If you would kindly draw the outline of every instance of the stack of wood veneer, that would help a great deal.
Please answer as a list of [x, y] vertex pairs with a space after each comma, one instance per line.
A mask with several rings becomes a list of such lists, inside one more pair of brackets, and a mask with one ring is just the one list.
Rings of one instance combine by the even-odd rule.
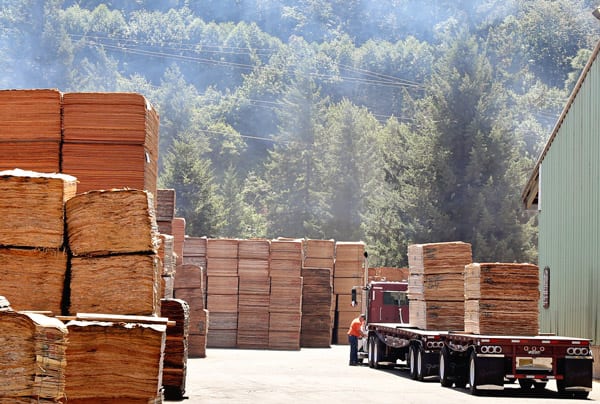
[[61, 171], [77, 177], [79, 181], [79, 192], [117, 188], [130, 188], [150, 191], [155, 196], [157, 192], [159, 125], [159, 117], [155, 110], [142, 95], [134, 93], [64, 93], [63, 98], [63, 126], [62, 161]]
[[67, 267], [68, 258], [63, 245], [65, 235], [64, 222], [65, 218], [64, 203], [76, 195], [76, 179], [71, 176], [59, 174], [44, 174], [16, 169], [0, 172], [0, 212], [3, 218], [0, 222], [0, 294], [8, 299], [15, 310], [50, 311], [57, 316], [62, 313], [62, 303]]
[[368, 270], [368, 281], [390, 281], [407, 282], [409, 278], [409, 268], [383, 267], [369, 267]]
[[238, 269], [239, 283], [238, 316], [237, 347], [244, 349], [268, 349], [269, 335], [269, 316], [270, 286], [269, 267], [270, 247], [269, 240], [261, 239], [238, 240]]
[[60, 172], [61, 125], [61, 108], [62, 94], [56, 89], [36, 89], [34, 90], [0, 90], [0, 152], [2, 156], [0, 163], [0, 170], [8, 170], [17, 168], [39, 172], [50, 173]]
[[152, 195], [146, 191], [121, 189], [108, 191], [91, 191], [77, 195], [66, 202], [66, 217], [68, 240], [71, 253], [71, 294], [69, 312], [73, 314], [78, 313], [103, 313], [150, 316], [160, 314], [160, 261], [157, 254], [159, 239], [154, 212], [154, 204]]
[[464, 330], [465, 301], [464, 292], [464, 276], [465, 266], [472, 262], [471, 244], [462, 242], [445, 242], [443, 243], [415, 244], [408, 246], [408, 257], [410, 273], [409, 282], [409, 310], [410, 324], [425, 329]]
[[524, 263], [473, 263], [466, 266], [464, 287], [465, 299], [465, 314], [464, 321], [465, 331], [477, 334], [507, 335], [538, 335], [539, 331], [538, 319], [539, 311], [538, 303], [539, 299], [539, 270], [536, 265]]
[[206, 248], [207, 260], [207, 308], [210, 313], [210, 323], [207, 338], [207, 346], [217, 348], [233, 348], [237, 347], [239, 282], [238, 271], [238, 239], [208, 239]]
[[184, 398], [186, 388], [188, 350], [189, 323], [190, 317], [189, 306], [186, 301], [179, 299], [161, 299], [161, 315], [170, 321], [174, 321], [176, 325], [167, 327], [163, 361], [162, 382], [165, 398], [171, 400], [180, 400]]
[[268, 345], [269, 349], [294, 350], [300, 350], [300, 339], [302, 312], [302, 300], [303, 280], [301, 276], [302, 264], [302, 240], [279, 239], [270, 241], [270, 273], [271, 285], [269, 307], [269, 332]]
[[66, 352], [67, 360], [65, 393], [69, 403], [81, 404], [110, 402], [162, 404], [162, 367], [166, 333], [166, 319], [155, 317], [115, 316], [114, 320], [109, 316], [89, 316], [70, 321], [66, 324], [68, 331], [68, 344]]
[[159, 296], [162, 298], [174, 298], [174, 287], [176, 268], [176, 255], [174, 251], [174, 237], [163, 233], [159, 234], [160, 242], [157, 253], [161, 263], [162, 270], [160, 292]]
[[174, 292], [175, 298], [183, 300], [187, 302], [189, 306], [189, 326], [188, 349], [189, 357], [198, 358], [202, 358], [206, 357], [207, 338], [209, 319], [209, 311], [205, 308], [204, 283], [203, 267], [192, 264], [182, 264], [177, 266], [176, 271]]
[[65, 399], [66, 365], [67, 327], [59, 320], [39, 314], [29, 313], [20, 313], [5, 309], [0, 311], [0, 322], [2, 329], [0, 336], [0, 380], [0, 403], [60, 403]]
[[[347, 334], [349, 326], [352, 320], [361, 314], [361, 308], [360, 303], [352, 307], [352, 288], [364, 286], [364, 260], [365, 244], [362, 242], [335, 242], [335, 249], [334, 278], [333, 283], [334, 287], [333, 291], [336, 299], [336, 305], [334, 329], [334, 342], [338, 344], [348, 344]], [[357, 291], [357, 297], [363, 293], [360, 287]]]

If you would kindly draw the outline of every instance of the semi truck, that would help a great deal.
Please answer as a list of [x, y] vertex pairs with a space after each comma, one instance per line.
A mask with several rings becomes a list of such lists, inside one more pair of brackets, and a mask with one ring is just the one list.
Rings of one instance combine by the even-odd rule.
[[481, 335], [452, 330], [425, 330], [412, 326], [409, 322], [408, 282], [369, 282], [366, 286], [352, 288], [353, 299], [357, 301], [357, 294], [361, 293], [363, 311], [366, 315], [365, 337], [359, 347], [359, 360], [366, 360], [371, 368], [401, 365], [407, 368], [411, 378], [418, 380], [436, 376], [444, 387], [468, 388], [471, 394], [477, 395], [487, 390], [502, 390], [507, 383], [518, 383], [522, 389], [544, 389], [548, 381], [555, 379], [558, 391], [562, 395], [582, 399], [587, 398], [592, 388], [593, 374], [593, 359], [589, 339], [565, 337], [550, 335], [523, 336], [517, 335]]

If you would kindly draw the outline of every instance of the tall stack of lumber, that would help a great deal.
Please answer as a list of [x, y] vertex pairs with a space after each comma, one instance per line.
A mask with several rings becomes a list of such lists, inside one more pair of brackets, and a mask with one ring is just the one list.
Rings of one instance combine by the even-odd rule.
[[203, 286], [205, 289], [203, 291], [206, 299], [207, 275], [206, 271], [207, 265], [206, 255], [207, 241], [207, 237], [198, 237], [186, 235], [184, 239], [182, 264], [191, 264], [199, 266], [204, 269], [203, 271], [204, 279]]
[[208, 239], [206, 248], [207, 270], [207, 308], [210, 313], [210, 323], [207, 336], [207, 346], [213, 348], [235, 348], [237, 344], [239, 283], [238, 272], [238, 239], [221, 238], [219, 239]]
[[302, 267], [302, 240], [277, 239], [270, 242], [270, 280], [271, 285], [269, 307], [269, 326], [268, 349], [299, 350], [302, 319], [302, 301], [303, 279], [301, 275]]
[[158, 229], [161, 234], [166, 234], [174, 236], [173, 247], [175, 255], [175, 264], [178, 265], [183, 264], [183, 253], [185, 240], [186, 224], [185, 218], [179, 217], [175, 217], [169, 220], [157, 220]]
[[368, 282], [375, 281], [388, 281], [407, 282], [409, 278], [409, 268], [383, 267], [369, 267], [368, 270]]
[[508, 335], [538, 335], [539, 331], [538, 317], [539, 313], [539, 269], [535, 264], [521, 263], [473, 263], [466, 266], [464, 279], [465, 311], [464, 323], [465, 331], [477, 334]]
[[64, 324], [59, 320], [39, 314], [29, 313], [20, 313], [9, 310], [0, 310], [0, 323], [2, 327], [0, 334], [0, 376], [0, 403], [57, 403], [64, 402], [65, 394], [65, 379], [67, 335], [68, 331]]
[[65, 229], [64, 224], [65, 216], [64, 203], [76, 195], [76, 178], [61, 174], [44, 174], [16, 169], [0, 172], [0, 213], [2, 217], [0, 224], [0, 294], [7, 298], [15, 310], [50, 311], [56, 315], [61, 315], [63, 293], [67, 271], [67, 255], [64, 248]]
[[16, 168], [33, 171], [48, 173], [55, 173], [60, 172], [61, 122], [61, 107], [62, 95], [57, 89], [36, 89], [32, 90], [0, 90], [0, 153], [3, 157], [0, 161], [0, 170], [8, 170]]
[[161, 223], [170, 222], [174, 219], [175, 215], [176, 194], [174, 189], [157, 189], [156, 199], [155, 203], [156, 207], [155, 213], [156, 217], [157, 225], [159, 229], [161, 242], [158, 250], [158, 254], [162, 262], [162, 278], [161, 289], [162, 293], [159, 295], [163, 298], [173, 298], [173, 292], [175, 272], [177, 261], [177, 256], [175, 250], [175, 237], [170, 233], [163, 233], [161, 230]]
[[440, 242], [442, 243], [414, 244], [408, 246], [408, 258], [410, 274], [409, 279], [409, 310], [410, 324], [425, 329], [464, 330], [465, 299], [464, 294], [464, 276], [465, 266], [472, 262], [471, 244], [462, 242]]
[[269, 335], [269, 319], [270, 285], [269, 268], [270, 246], [269, 240], [263, 239], [247, 239], [238, 241], [238, 272], [239, 282], [238, 315], [237, 348], [246, 349], [268, 349]]
[[78, 315], [78, 318], [67, 323], [68, 335], [66, 381], [65, 393], [69, 403], [102, 403], [106, 402], [139, 403], [162, 403], [162, 369], [166, 332], [166, 320], [159, 317], [115, 316], [104, 316]]
[[175, 298], [183, 300], [187, 302], [189, 306], [189, 327], [188, 352], [190, 357], [198, 358], [202, 358], [206, 357], [207, 338], [207, 333], [209, 321], [209, 313], [205, 306], [204, 285], [204, 268], [193, 264], [181, 264], [176, 267], [176, 273], [174, 287], [174, 292]]
[[70, 280], [70, 313], [104, 313], [147, 316], [156, 315], [160, 312], [160, 261], [157, 254], [159, 240], [152, 194], [146, 191], [125, 189], [115, 189], [108, 191], [90, 191], [74, 196], [66, 202], [66, 221], [69, 247], [72, 254]]
[[162, 383], [164, 391], [165, 398], [171, 400], [181, 400], [185, 394], [187, 371], [188, 349], [189, 323], [190, 315], [188, 302], [180, 299], [161, 299], [161, 316], [166, 318], [170, 321], [174, 321], [176, 325], [167, 327], [163, 361]]
[[61, 171], [77, 177], [79, 181], [79, 192], [93, 190], [106, 190], [114, 188], [129, 188], [150, 191], [155, 197], [157, 190], [159, 128], [159, 118], [157, 113], [144, 96], [134, 93], [63, 93], [63, 134]]
[[302, 319], [300, 343], [302, 347], [330, 347], [333, 333], [333, 320], [335, 316], [335, 297], [333, 293], [333, 276], [335, 245], [334, 240], [327, 240], [305, 239], [303, 243], [303, 265], [301, 274], [303, 278], [302, 301]]
[[[334, 287], [333, 291], [336, 301], [335, 321], [333, 330], [334, 340], [337, 344], [348, 344], [347, 331], [352, 320], [361, 314], [361, 305], [352, 306], [352, 288], [357, 287], [364, 286], [364, 262], [365, 244], [362, 242], [335, 242], [335, 249], [334, 276], [333, 283]], [[362, 291], [360, 287], [357, 291], [357, 297]]]

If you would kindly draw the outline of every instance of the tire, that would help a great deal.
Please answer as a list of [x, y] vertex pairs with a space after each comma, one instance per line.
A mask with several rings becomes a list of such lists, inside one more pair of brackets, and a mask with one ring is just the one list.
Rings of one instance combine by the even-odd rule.
[[452, 387], [453, 383], [448, 377], [449, 363], [449, 353], [447, 348], [443, 347], [440, 352], [439, 374], [440, 382], [442, 387]]
[[416, 366], [417, 376], [417, 380], [422, 381], [423, 381], [424, 377], [425, 377], [424, 370], [424, 360], [423, 358], [424, 352], [422, 348], [423, 347], [419, 347], [417, 354], [417, 362]]
[[478, 373], [477, 357], [475, 352], [472, 352], [469, 361], [469, 390], [472, 395], [480, 395], [482, 391], [477, 388], [477, 371]]
[[416, 380], [417, 378], [417, 371], [416, 367], [417, 363], [417, 360], [415, 352], [415, 348], [412, 344], [409, 348], [409, 372], [411, 379]]
[[564, 398], [570, 398], [581, 399], [583, 400], [588, 398], [589, 394], [589, 392], [585, 391], [570, 391], [566, 390], [566, 384], [565, 386], [564, 380], [557, 380], [557, 389], [560, 396]]
[[380, 364], [378, 363], [382, 361], [382, 351], [383, 347], [381, 342], [377, 336], [374, 336], [373, 339], [374, 340], [373, 347], [373, 367], [377, 369], [381, 368]]
[[374, 343], [374, 337], [372, 336], [370, 336], [368, 340], [367, 348], [368, 350], [368, 364], [370, 368], [373, 368], [374, 366], [373, 347]]
[[546, 387], [547, 383], [545, 382], [537, 382], [533, 384], [534, 389], [537, 391], [543, 391]]

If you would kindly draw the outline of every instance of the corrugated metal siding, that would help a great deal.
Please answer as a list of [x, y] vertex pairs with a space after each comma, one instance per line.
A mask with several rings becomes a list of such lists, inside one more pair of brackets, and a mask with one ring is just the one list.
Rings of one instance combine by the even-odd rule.
[[592, 338], [596, 344], [600, 343], [600, 332], [598, 323], [600, 292], [600, 136], [600, 63], [597, 59], [593, 65], [541, 166], [539, 230], [539, 254], [540, 280], [544, 266], [551, 267], [550, 308], [540, 307], [540, 331], [577, 337]]

